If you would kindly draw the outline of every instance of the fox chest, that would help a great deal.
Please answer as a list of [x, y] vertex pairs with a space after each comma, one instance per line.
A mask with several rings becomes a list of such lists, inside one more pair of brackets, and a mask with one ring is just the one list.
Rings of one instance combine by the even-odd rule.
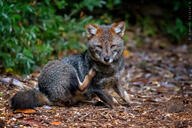
[[116, 85], [117, 84], [118, 84], [119, 79], [116, 74], [110, 75], [112, 76], [109, 75], [107, 76], [103, 74], [98, 74], [100, 73], [96, 74], [96, 75], [93, 80], [92, 83], [94, 86], [94, 87], [98, 88], [96, 87], [104, 89], [108, 89]]

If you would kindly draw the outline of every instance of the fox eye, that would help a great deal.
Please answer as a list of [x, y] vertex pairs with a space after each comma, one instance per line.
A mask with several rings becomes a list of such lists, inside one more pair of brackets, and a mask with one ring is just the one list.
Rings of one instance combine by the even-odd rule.
[[94, 46], [97, 47], [95, 48], [101, 50], [102, 48], [102, 46], [98, 45]]
[[116, 47], [116, 45], [111, 45], [111, 49], [117, 48]]

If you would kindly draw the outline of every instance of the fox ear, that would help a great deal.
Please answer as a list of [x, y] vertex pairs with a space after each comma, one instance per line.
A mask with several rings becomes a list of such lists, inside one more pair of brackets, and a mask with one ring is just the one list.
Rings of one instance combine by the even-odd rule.
[[114, 23], [112, 26], [112, 28], [113, 32], [114, 32], [121, 37], [125, 36], [124, 35], [125, 29], [125, 23], [123, 22], [117, 22], [119, 23]]
[[98, 33], [99, 28], [100, 29], [98, 25], [92, 24], [87, 24], [86, 27], [86, 32], [88, 39], [89, 39]]

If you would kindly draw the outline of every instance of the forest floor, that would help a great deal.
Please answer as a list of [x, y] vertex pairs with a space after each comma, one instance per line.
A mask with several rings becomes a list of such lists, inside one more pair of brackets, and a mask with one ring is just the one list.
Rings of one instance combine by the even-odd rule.
[[[111, 109], [104, 106], [95, 106], [83, 103], [76, 106], [70, 107], [45, 106], [36, 108], [35, 110], [18, 110], [14, 112], [10, 109], [9, 99], [20, 89], [14, 85], [13, 80], [7, 83], [3, 82], [0, 82], [0, 127], [12, 127], [16, 128], [21, 127], [116, 127], [114, 128], [123, 127], [131, 127], [135, 128], [142, 127], [170, 127], [183, 128], [192, 127], [192, 54], [190, 50], [192, 46], [188, 45], [183, 45], [181, 46], [168, 46], [165, 48], [150, 48], [150, 46], [145, 48], [127, 48], [124, 52], [126, 67], [126, 72], [122, 79], [125, 83], [124, 86], [127, 90], [132, 98], [133, 103], [125, 104], [121, 101], [122, 105], [118, 106], [114, 109]], [[33, 87], [37, 86], [37, 78], [40, 73], [34, 73], [24, 78], [14, 75], [1, 74], [0, 78], [12, 78], [21, 82], [26, 86]], [[119, 99], [115, 92], [111, 94], [118, 99]]]

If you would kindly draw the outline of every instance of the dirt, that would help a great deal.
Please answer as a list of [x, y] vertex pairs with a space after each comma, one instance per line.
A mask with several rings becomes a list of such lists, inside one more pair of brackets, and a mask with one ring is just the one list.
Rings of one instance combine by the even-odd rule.
[[[181, 46], [172, 46], [168, 48], [157, 48], [153, 49], [147, 48], [141, 49], [129, 47], [125, 50], [124, 55], [126, 59], [126, 69], [125, 74], [122, 78], [124, 86], [131, 96], [134, 103], [126, 104], [121, 100], [121, 105], [116, 107], [115, 109], [111, 109], [104, 106], [96, 106], [84, 103], [71, 107], [45, 106], [36, 108], [35, 111], [31, 110], [13, 112], [10, 108], [9, 99], [20, 89], [10, 83], [6, 83], [0, 82], [0, 127], [16, 127], [14, 128], [23, 127], [131, 127], [135, 128], [144, 127], [148, 128], [151, 127], [168, 127], [185, 128], [192, 127], [192, 53], [190, 45], [185, 45]], [[14, 75], [9, 76], [5, 73], [0, 75], [0, 78], [7, 77], [13, 77], [23, 82], [26, 86], [33, 87], [37, 86], [37, 78], [39, 73], [34, 73], [24, 78]], [[114, 93], [112, 93], [113, 96], [120, 100], [118, 96]]]

